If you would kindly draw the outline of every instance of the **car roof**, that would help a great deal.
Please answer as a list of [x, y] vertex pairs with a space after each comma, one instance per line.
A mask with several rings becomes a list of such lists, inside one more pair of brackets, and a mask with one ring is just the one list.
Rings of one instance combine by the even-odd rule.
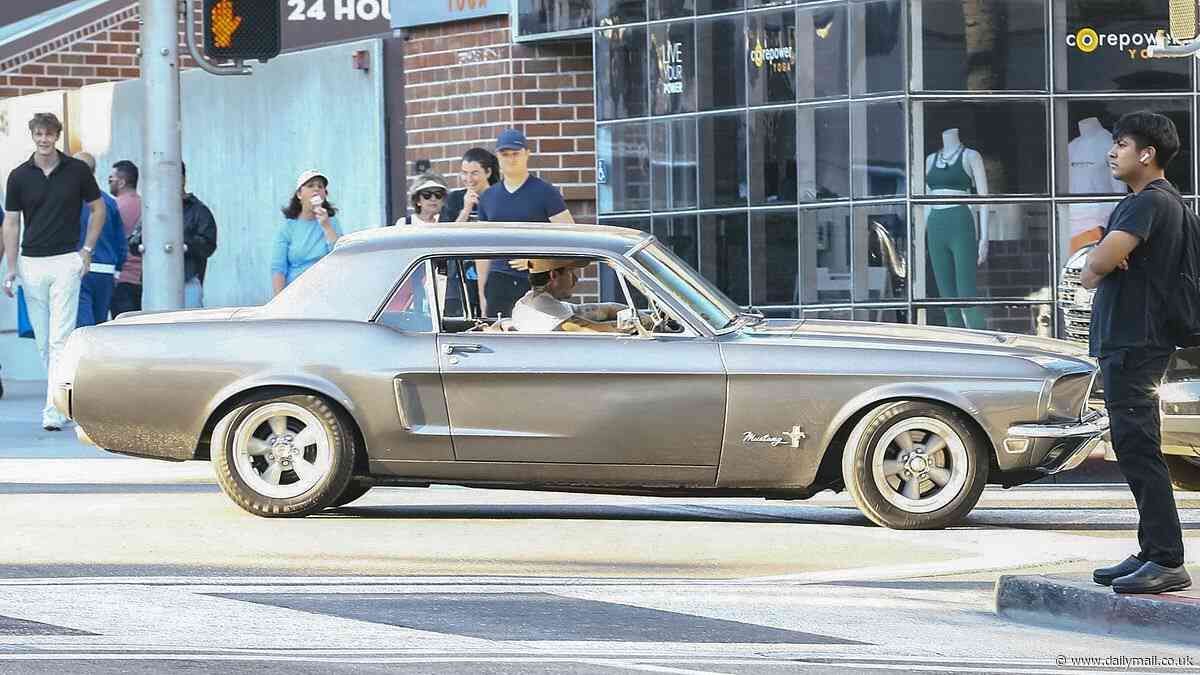
[[604, 225], [580, 224], [470, 222], [373, 228], [353, 233], [339, 240], [338, 247], [347, 253], [360, 251], [364, 252], [399, 248], [411, 251], [436, 252], [467, 248], [477, 253], [500, 252], [514, 248], [563, 248], [601, 250], [620, 255], [650, 237], [649, 233], [634, 229]]

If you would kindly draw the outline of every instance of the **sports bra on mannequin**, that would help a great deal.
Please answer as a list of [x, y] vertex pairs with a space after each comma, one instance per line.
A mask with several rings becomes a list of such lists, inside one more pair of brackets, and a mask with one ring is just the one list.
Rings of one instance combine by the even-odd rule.
[[951, 158], [944, 158], [940, 150], [936, 155], [931, 167], [926, 171], [926, 182], [929, 191], [950, 189], [970, 193], [974, 191], [974, 181], [963, 165], [963, 157], [966, 147], [961, 145]]

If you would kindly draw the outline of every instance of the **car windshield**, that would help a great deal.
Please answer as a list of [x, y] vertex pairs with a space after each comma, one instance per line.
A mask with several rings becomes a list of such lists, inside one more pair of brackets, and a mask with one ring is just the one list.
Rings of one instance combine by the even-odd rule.
[[673, 296], [705, 321], [714, 330], [720, 330], [729, 326], [736, 320], [741, 308], [672, 252], [655, 241], [634, 254], [633, 258], [661, 283]]

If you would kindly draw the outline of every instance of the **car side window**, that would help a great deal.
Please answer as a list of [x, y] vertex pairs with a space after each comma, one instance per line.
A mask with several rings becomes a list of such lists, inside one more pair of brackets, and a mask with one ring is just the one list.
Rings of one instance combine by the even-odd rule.
[[430, 298], [427, 288], [429, 262], [423, 262], [411, 270], [406, 278], [393, 293], [384, 309], [377, 319], [378, 323], [403, 331], [414, 332], [433, 332], [433, 324]]

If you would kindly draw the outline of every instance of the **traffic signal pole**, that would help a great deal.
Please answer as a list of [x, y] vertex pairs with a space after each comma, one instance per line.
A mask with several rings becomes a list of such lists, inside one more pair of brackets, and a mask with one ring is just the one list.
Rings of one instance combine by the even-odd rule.
[[182, 308], [184, 301], [184, 271], [183, 248], [180, 91], [178, 53], [178, 0], [140, 0], [140, 11], [143, 23], [141, 34], [141, 75], [145, 99], [145, 113], [143, 187], [142, 231], [143, 235], [143, 308], [147, 310], [166, 310]]

